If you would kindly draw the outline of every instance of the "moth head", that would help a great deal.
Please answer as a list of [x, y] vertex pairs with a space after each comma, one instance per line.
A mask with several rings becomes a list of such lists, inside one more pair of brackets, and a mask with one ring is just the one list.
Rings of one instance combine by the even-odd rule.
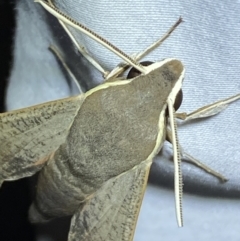
[[[183, 93], [181, 87], [180, 90], [179, 89], [175, 98], [174, 105], [174, 109], [177, 110], [178, 110], [181, 105], [183, 98]], [[142, 74], [140, 71], [133, 67], [132, 67], [129, 72], [127, 76], [127, 79], [131, 79], [136, 77]], [[149, 66], [153, 64], [154, 64], [154, 62], [148, 61], [143, 61], [139, 63], [143, 66]], [[168, 114], [168, 109], [167, 111], [167, 116]]]

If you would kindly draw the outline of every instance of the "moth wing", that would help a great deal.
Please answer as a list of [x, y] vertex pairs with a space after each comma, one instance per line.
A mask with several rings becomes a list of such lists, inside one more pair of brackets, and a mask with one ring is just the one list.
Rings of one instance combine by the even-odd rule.
[[0, 185], [5, 180], [13, 180], [32, 175], [39, 170], [64, 141], [77, 113], [84, 99], [84, 95], [79, 95], [79, 96], [53, 101], [30, 107], [0, 114]]
[[148, 178], [150, 167], [152, 162], [145, 161], [132, 169], [120, 175], [109, 180], [95, 193], [87, 200], [83, 208], [79, 209], [72, 218], [68, 241], [117, 241], [132, 241], [140, 209]]

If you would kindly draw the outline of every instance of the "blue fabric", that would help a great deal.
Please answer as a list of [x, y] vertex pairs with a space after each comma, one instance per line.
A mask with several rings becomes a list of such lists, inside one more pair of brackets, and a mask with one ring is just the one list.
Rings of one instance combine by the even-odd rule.
[[[167, 1], [162, 0], [100, 1], [55, 0], [56, 5], [67, 14], [98, 33], [128, 54], [138, 53], [164, 34], [180, 15], [185, 21], [162, 46], [144, 59], [156, 61], [166, 58], [173, 57], [182, 61], [186, 69], [185, 81], [183, 86], [184, 100], [180, 110], [188, 112], [205, 105], [240, 92], [240, 42], [240, 1]], [[173, 165], [169, 160], [169, 146], [164, 147], [163, 156], [156, 158], [151, 175], [151, 182], [158, 184], [157, 188], [150, 186], [147, 190], [136, 231], [135, 240], [196, 240], [239, 240], [240, 217], [239, 213], [240, 209], [239, 200], [229, 198], [240, 197], [240, 124], [240, 101], [231, 104], [224, 112], [215, 117], [181, 126], [179, 130], [180, 143], [186, 151], [206, 164], [225, 175], [230, 180], [225, 184], [220, 184], [218, 180], [192, 165], [183, 163], [184, 183], [184, 190], [190, 192], [183, 197], [184, 217], [185, 227], [179, 230], [175, 221], [173, 189], [165, 190], [160, 183], [172, 182], [173, 174]], [[102, 82], [101, 75], [83, 59], [77, 55], [75, 49], [54, 18], [45, 12], [40, 5], [28, 0], [22, 0], [17, 2], [18, 15], [13, 68], [7, 93], [7, 109], [14, 109], [68, 96], [77, 93], [68, 84], [62, 70], [53, 55], [47, 49], [50, 44], [54, 44], [59, 47], [71, 69], [82, 84], [87, 89]], [[76, 33], [77, 38], [106, 69], [111, 70], [121, 61], [118, 57], [84, 35]]]

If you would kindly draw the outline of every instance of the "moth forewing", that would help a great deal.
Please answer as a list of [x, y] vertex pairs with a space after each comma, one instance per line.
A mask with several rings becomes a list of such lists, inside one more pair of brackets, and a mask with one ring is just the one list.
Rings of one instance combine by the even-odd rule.
[[30, 176], [39, 171], [48, 160], [52, 158], [53, 154], [65, 140], [68, 131], [80, 106], [84, 99], [84, 95], [77, 96], [49, 102], [34, 106], [0, 114], [0, 184], [5, 180], [16, 180], [23, 177]]
[[69, 234], [68, 241], [79, 240], [121, 240], [132, 241], [143, 197], [146, 187], [150, 168], [152, 161], [152, 156], [133, 168], [123, 173], [122, 174], [107, 181], [103, 186], [87, 199], [83, 210], [80, 209], [76, 211], [71, 221], [71, 225]]

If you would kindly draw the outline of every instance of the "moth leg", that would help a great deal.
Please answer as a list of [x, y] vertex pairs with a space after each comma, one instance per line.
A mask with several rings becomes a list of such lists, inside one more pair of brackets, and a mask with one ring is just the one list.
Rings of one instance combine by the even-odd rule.
[[[69, 28], [62, 20], [58, 19], [59, 22], [69, 37], [72, 41], [79, 52], [93, 65], [96, 69], [102, 73], [103, 77], [107, 76], [109, 72], [103, 69], [103, 68], [88, 52], [85, 47], [78, 43], [78, 42], [74, 36], [71, 32]], [[56, 8], [53, 3], [52, 0], [48, 0], [48, 2], [52, 7]]]
[[[183, 161], [185, 161], [191, 163], [207, 172], [208, 173], [218, 178], [221, 182], [225, 182], [229, 180], [228, 179], [218, 172], [214, 170], [200, 161], [195, 158], [183, 150], [183, 149], [179, 144], [180, 148], [180, 152], [183, 159]], [[167, 136], [166, 140], [172, 144], [172, 136], [171, 131], [168, 127], [167, 132]]]
[[[130, 57], [136, 61], [138, 61], [140, 60], [151, 52], [162, 44], [171, 34], [179, 25], [179, 24], [183, 22], [182, 18], [180, 17], [172, 26], [162, 37], [142, 51], [137, 54], [134, 54], [130, 56]], [[106, 81], [120, 75], [122, 73], [129, 67], [129, 64], [121, 62], [121, 63], [112, 70], [106, 77]]]
[[84, 93], [83, 92], [83, 91], [76, 78], [70, 69], [67, 65], [62, 56], [60, 53], [60, 52], [55, 46], [51, 45], [50, 47], [49, 45], [49, 50], [51, 50], [57, 58], [62, 65], [63, 67], [66, 71], [77, 87], [79, 91], [80, 94]]
[[176, 118], [186, 121], [194, 119], [204, 118], [212, 116], [217, 114], [227, 108], [228, 104], [229, 104], [239, 99], [240, 99], [240, 93], [230, 97], [213, 103], [202, 107], [188, 114], [184, 112], [182, 113], [176, 113]]

